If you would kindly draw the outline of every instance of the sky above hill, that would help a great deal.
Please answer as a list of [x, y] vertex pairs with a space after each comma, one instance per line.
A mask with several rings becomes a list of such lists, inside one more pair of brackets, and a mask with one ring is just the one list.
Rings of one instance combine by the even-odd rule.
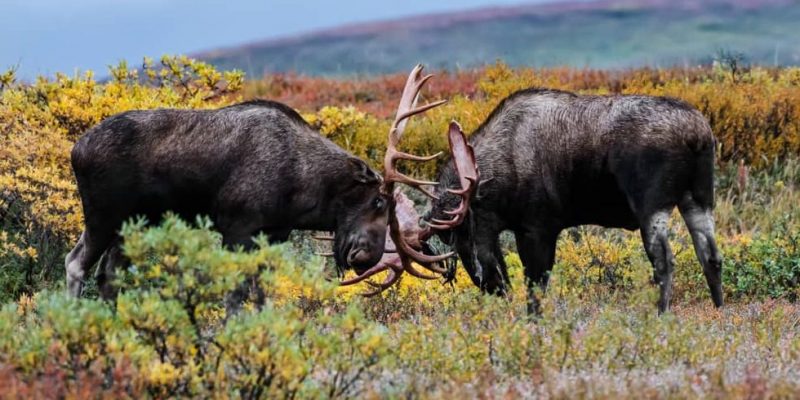
[[245, 42], [286, 36], [345, 24], [395, 18], [417, 14], [451, 11], [495, 5], [553, 2], [555, 0], [389, 0], [353, 0], [341, 1], [319, 0], [140, 0], [4, 0], [0, 6], [0, 70], [16, 66], [22, 79], [32, 79], [37, 75], [91, 69], [104, 74], [106, 67], [123, 59], [135, 64], [144, 56], [158, 57], [164, 54], [183, 54], [241, 44]]

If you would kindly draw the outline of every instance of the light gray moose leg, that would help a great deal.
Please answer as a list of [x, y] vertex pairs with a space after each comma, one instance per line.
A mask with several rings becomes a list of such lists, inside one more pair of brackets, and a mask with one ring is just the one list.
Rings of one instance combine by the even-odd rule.
[[669, 230], [668, 223], [671, 210], [660, 210], [643, 217], [641, 225], [641, 235], [647, 255], [654, 269], [654, 283], [659, 286], [660, 294], [658, 305], [659, 312], [662, 313], [669, 311], [669, 305], [672, 293], [672, 279], [675, 260], [668, 241]]
[[65, 262], [67, 285], [68, 293], [72, 296], [76, 297], [80, 296], [83, 287], [85, 271], [83, 267], [82, 259], [84, 258], [85, 250], [85, 239], [86, 233], [83, 231], [76, 245], [65, 258]]
[[82, 234], [74, 249], [68, 254], [65, 260], [67, 287], [69, 294], [74, 297], [78, 297], [81, 295], [85, 281], [86, 274], [93, 265], [95, 265], [107, 248], [112, 239], [113, 230], [106, 230], [112, 233], [105, 234], [107, 231], [99, 231], [104, 234], [99, 235], [94, 234], [99, 230], [91, 230], [87, 228]]
[[712, 210], [708, 207], [702, 207], [688, 195], [679, 205], [679, 209], [691, 235], [697, 257], [702, 266], [705, 277], [711, 293], [712, 300], [716, 307], [721, 307], [723, 304], [721, 256], [715, 242], [714, 235], [714, 223]]

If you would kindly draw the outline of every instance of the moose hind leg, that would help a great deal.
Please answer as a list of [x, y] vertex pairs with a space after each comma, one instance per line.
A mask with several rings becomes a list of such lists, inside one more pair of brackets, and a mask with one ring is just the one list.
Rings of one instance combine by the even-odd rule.
[[660, 295], [658, 306], [659, 313], [663, 313], [669, 311], [669, 305], [672, 294], [672, 279], [675, 260], [668, 241], [669, 232], [668, 223], [670, 214], [670, 210], [661, 210], [645, 216], [641, 222], [641, 234], [646, 253], [654, 269], [654, 283], [659, 287]]
[[74, 297], [79, 297], [83, 290], [86, 272], [96, 263], [105, 250], [106, 244], [100, 241], [95, 240], [95, 236], [91, 235], [89, 231], [85, 230], [74, 248], [65, 258], [66, 277], [68, 293]]
[[723, 304], [721, 256], [714, 239], [714, 222], [711, 208], [701, 206], [688, 195], [678, 206], [692, 238], [696, 255], [703, 268], [704, 274], [711, 293], [712, 300], [716, 307], [721, 307]]
[[76, 245], [68, 254], [65, 259], [65, 267], [68, 293], [73, 297], [77, 297], [81, 294], [84, 282], [84, 276], [85, 272], [81, 261], [84, 257], [85, 249], [85, 239], [86, 233], [83, 231]]

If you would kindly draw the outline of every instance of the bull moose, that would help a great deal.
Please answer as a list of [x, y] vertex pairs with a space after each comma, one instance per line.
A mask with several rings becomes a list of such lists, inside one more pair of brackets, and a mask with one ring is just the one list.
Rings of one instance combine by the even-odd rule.
[[[715, 306], [722, 307], [721, 256], [715, 243], [713, 214], [714, 200], [713, 176], [715, 140], [707, 120], [693, 106], [672, 98], [630, 95], [584, 96], [557, 90], [529, 89], [514, 93], [502, 101], [470, 138], [481, 174], [466, 222], [439, 232], [443, 240], [453, 245], [473, 282], [485, 292], [502, 294], [508, 291], [508, 275], [498, 241], [501, 231], [513, 230], [529, 288], [528, 312], [537, 313], [540, 304], [533, 291], [536, 286], [545, 287], [554, 262], [557, 237], [564, 228], [587, 224], [640, 230], [645, 250], [654, 270], [654, 281], [660, 287], [659, 312], [667, 311], [671, 295], [674, 258], [668, 242], [668, 218], [676, 205], [689, 230]], [[465, 181], [456, 159], [440, 170], [434, 203], [427, 217], [432, 223], [451, 217], [448, 211], [462, 202], [462, 197], [453, 193], [453, 189], [463, 189]]]
[[[251, 247], [254, 234], [265, 233], [271, 241], [285, 241], [293, 229], [335, 231], [333, 253], [337, 266], [354, 269], [362, 280], [374, 273], [376, 264], [381, 268], [393, 267], [394, 279], [384, 289], [394, 283], [403, 271], [419, 277], [433, 278], [414, 269], [411, 259], [434, 271], [442, 271], [434, 264], [450, 255], [423, 255], [424, 245], [418, 238], [418, 217], [405, 197], [394, 189], [394, 182], [419, 184], [395, 171], [394, 164], [400, 159], [416, 159], [395, 149], [408, 118], [443, 103], [439, 101], [417, 108], [416, 103], [421, 88], [430, 76], [421, 76], [422, 66], [416, 66], [402, 95], [398, 117], [392, 127], [385, 176], [380, 175], [314, 130], [296, 111], [280, 103], [263, 100], [246, 102], [214, 110], [183, 110], [169, 109], [130, 111], [109, 117], [85, 133], [72, 148], [71, 159], [85, 216], [85, 228], [77, 244], [65, 259], [68, 292], [75, 297], [81, 294], [87, 271], [100, 260], [97, 279], [102, 298], [111, 298], [114, 294], [111, 278], [115, 269], [123, 260], [118, 232], [124, 221], [136, 215], [145, 216], [151, 224], [158, 222], [167, 210], [186, 218], [204, 214], [211, 218], [225, 245]], [[241, 287], [229, 299], [229, 307], [240, 302], [246, 287]], [[467, 139], [462, 135], [456, 141], [464, 148]], [[391, 253], [383, 256], [387, 243]], [[425, 239], [433, 233], [427, 229]]]
[[[588, 224], [640, 230], [646, 253], [654, 268], [654, 282], [660, 287], [659, 312], [667, 312], [671, 295], [674, 258], [669, 246], [667, 220], [677, 205], [688, 227], [714, 303], [719, 308], [723, 303], [721, 283], [721, 256], [715, 243], [713, 213], [714, 200], [713, 175], [715, 140], [707, 121], [695, 108], [679, 100], [663, 97], [625, 95], [609, 96], [580, 96], [563, 90], [529, 89], [514, 93], [502, 101], [467, 141], [458, 123], [452, 122], [449, 131], [451, 159], [446, 163], [435, 182], [420, 181], [396, 174], [397, 159], [424, 161], [434, 158], [399, 153], [395, 148], [401, 136], [409, 105], [402, 102], [390, 135], [384, 168], [386, 180], [410, 184], [434, 200], [422, 227], [413, 225], [419, 220], [410, 201], [399, 192], [394, 192], [389, 221], [402, 236], [391, 235], [400, 256], [386, 254], [379, 264], [343, 284], [357, 283], [385, 269], [391, 272], [372, 294], [380, 292], [396, 282], [403, 270], [426, 279], [436, 278], [412, 270], [411, 259], [435, 272], [446, 272], [434, 264], [450, 254], [433, 257], [408, 252], [425, 248], [425, 241], [435, 234], [454, 247], [474, 284], [486, 292], [501, 295], [508, 291], [509, 279], [499, 244], [499, 233], [509, 229], [515, 233], [518, 251], [524, 265], [529, 292], [528, 309], [531, 314], [539, 313], [539, 302], [533, 290], [538, 286], [544, 289], [554, 262], [557, 237], [564, 228]], [[405, 92], [421, 79], [413, 71]], [[435, 185], [433, 193], [425, 185]]]
[[86, 271], [105, 255], [96, 277], [103, 298], [114, 294], [108, 278], [121, 260], [119, 230], [125, 220], [141, 214], [156, 223], [167, 210], [187, 218], [200, 214], [208, 215], [221, 233], [225, 245], [252, 247], [252, 236], [263, 231], [271, 241], [284, 241], [293, 229], [333, 230], [338, 233], [334, 251], [338, 264], [362, 270], [374, 265], [382, 257], [388, 219], [388, 198], [379, 191], [381, 177], [363, 162], [320, 135], [291, 108], [273, 101], [251, 101], [215, 110], [184, 110], [164, 109], [126, 112], [109, 117], [83, 135], [73, 147], [71, 158], [85, 217], [85, 229], [75, 247], [66, 258], [67, 283], [69, 294], [80, 296]]

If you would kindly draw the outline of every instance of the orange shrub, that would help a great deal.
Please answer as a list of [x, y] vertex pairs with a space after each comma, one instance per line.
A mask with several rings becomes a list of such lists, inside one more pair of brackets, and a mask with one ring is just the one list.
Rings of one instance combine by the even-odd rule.
[[[625, 93], [676, 97], [693, 104], [708, 118], [721, 144], [720, 160], [743, 160], [760, 168], [771, 161], [800, 153], [800, 68], [769, 69], [757, 67], [736, 77], [718, 67], [655, 69], [648, 68], [620, 71], [563, 68], [537, 69], [524, 68], [514, 69], [499, 62], [483, 69], [437, 74], [424, 94], [428, 99], [449, 98], [450, 104], [432, 113], [442, 118], [431, 117], [435, 124], [426, 124], [423, 136], [444, 135], [443, 120], [455, 118], [470, 130], [474, 129], [502, 99], [515, 91], [530, 87], [544, 87], [593, 94]], [[326, 106], [346, 107], [351, 106], [382, 119], [392, 117], [405, 80], [404, 73], [380, 77], [351, 80], [341, 80], [284, 75], [270, 76], [245, 84], [244, 97], [269, 97], [307, 112], [319, 110]], [[440, 151], [445, 142], [431, 138], [424, 143], [438, 146], [434, 148], [414, 148], [422, 151]]]

